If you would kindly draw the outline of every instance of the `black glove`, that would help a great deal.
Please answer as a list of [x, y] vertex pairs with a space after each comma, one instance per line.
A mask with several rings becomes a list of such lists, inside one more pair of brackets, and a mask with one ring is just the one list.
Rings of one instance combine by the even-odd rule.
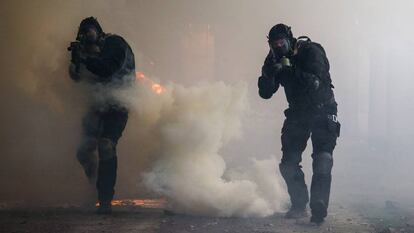
[[273, 94], [277, 91], [278, 85], [278, 84], [275, 79], [275, 77], [270, 77], [261, 76], [258, 80], [259, 94], [262, 98], [267, 99], [271, 98]]

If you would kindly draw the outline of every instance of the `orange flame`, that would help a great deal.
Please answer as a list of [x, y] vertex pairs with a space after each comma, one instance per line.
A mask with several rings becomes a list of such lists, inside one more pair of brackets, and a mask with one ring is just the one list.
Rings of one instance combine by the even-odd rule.
[[[111, 206], [128, 206], [148, 208], [155, 208], [160, 209], [165, 208], [166, 204], [166, 200], [164, 199], [124, 199], [122, 200], [112, 200], [111, 204], [113, 205]], [[99, 206], [99, 203], [97, 203], [96, 206]]]
[[157, 83], [156, 83], [150, 79], [142, 72], [138, 72], [140, 71], [136, 72], [136, 79], [141, 82], [145, 83], [151, 86], [152, 91], [157, 94], [161, 94], [165, 92], [166, 90], [163, 86]]

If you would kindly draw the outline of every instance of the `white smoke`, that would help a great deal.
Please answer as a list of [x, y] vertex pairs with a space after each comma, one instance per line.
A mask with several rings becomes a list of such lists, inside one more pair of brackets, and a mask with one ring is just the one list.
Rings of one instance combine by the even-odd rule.
[[[276, 170], [276, 159], [261, 161], [250, 158], [251, 166], [242, 170], [228, 170], [224, 159], [219, 153], [220, 148], [231, 140], [241, 136], [241, 117], [246, 109], [246, 99], [247, 89], [246, 85], [241, 84], [233, 86], [227, 85], [221, 82], [188, 87], [172, 84], [167, 87], [167, 92], [160, 95], [151, 92], [148, 87], [143, 86], [121, 93], [121, 98], [130, 104], [141, 120], [141, 126], [148, 129], [148, 137], [157, 140], [152, 142], [157, 148], [152, 155], [138, 155], [142, 156], [153, 156], [154, 161], [150, 167], [149, 171], [144, 174], [144, 182], [147, 188], [167, 198], [173, 211], [183, 213], [202, 215], [250, 217], [249, 216], [263, 217], [282, 210], [282, 206], [286, 203], [286, 193]], [[240, 160], [247, 159], [249, 155], [241, 155]]]

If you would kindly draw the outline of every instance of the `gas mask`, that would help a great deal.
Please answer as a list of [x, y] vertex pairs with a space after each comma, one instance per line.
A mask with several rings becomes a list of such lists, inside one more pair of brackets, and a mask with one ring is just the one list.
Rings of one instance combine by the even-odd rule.
[[92, 27], [85, 28], [83, 32], [79, 34], [77, 39], [81, 42], [80, 43], [83, 47], [83, 48], [82, 52], [89, 55], [95, 55], [99, 53], [100, 49], [99, 44], [100, 36], [97, 30], [94, 26], [90, 26]]
[[270, 41], [269, 40], [269, 45], [272, 52], [275, 57], [280, 57], [287, 56], [289, 53], [291, 49], [291, 45], [289, 39], [287, 38], [281, 38]]
[[83, 38], [85, 43], [89, 44], [93, 44], [97, 43], [97, 42], [99, 38], [99, 34], [96, 28], [92, 26], [93, 27], [89, 27], [83, 34]]

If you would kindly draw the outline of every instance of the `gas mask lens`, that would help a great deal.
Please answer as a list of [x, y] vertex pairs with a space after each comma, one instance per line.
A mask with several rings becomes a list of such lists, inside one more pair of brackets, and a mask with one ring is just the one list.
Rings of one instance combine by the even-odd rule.
[[288, 54], [290, 45], [288, 39], [284, 38], [280, 38], [282, 39], [278, 39], [271, 41], [270, 46], [271, 46], [273, 51], [279, 55], [283, 56]]
[[84, 32], [83, 37], [85, 40], [85, 42], [90, 43], [95, 43], [98, 39], [98, 33], [95, 27], [90, 27]]

